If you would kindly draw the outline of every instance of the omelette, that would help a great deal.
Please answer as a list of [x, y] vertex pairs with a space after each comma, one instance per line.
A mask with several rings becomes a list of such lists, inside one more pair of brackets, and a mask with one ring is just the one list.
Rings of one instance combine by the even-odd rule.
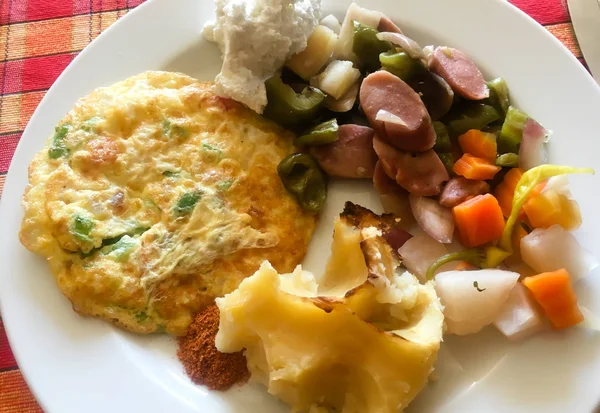
[[101, 88], [81, 99], [58, 125], [43, 150], [36, 155], [29, 168], [29, 183], [23, 198], [25, 212], [19, 238], [26, 248], [45, 257], [60, 289], [79, 314], [100, 317], [128, 330], [139, 333], [165, 332], [176, 335], [184, 333], [193, 315], [221, 296], [234, 290], [244, 278], [253, 274], [266, 259], [280, 272], [290, 272], [303, 258], [316, 223], [316, 216], [304, 211], [285, 190], [277, 173], [277, 166], [281, 159], [293, 152], [292, 135], [238, 103], [213, 94], [211, 82], [201, 82], [182, 74], [165, 72], [146, 72], [105, 88]]

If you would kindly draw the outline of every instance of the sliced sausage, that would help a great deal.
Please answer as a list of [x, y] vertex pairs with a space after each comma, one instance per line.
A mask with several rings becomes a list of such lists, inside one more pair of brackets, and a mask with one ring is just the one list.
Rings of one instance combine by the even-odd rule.
[[429, 69], [440, 76], [451, 86], [455, 93], [467, 99], [476, 100], [481, 100], [489, 97], [489, 90], [481, 72], [469, 57], [456, 49], [443, 46], [439, 46], [434, 51], [429, 60]]
[[377, 31], [380, 32], [392, 32], [396, 33], [403, 34], [402, 30], [389, 18], [385, 16], [383, 16], [379, 21], [379, 23], [377, 27]]
[[311, 148], [311, 153], [317, 160], [322, 169], [330, 176], [349, 178], [372, 178], [374, 173], [377, 157], [373, 148], [373, 140], [374, 132], [372, 128], [353, 124], [339, 125], [338, 134], [338, 140], [330, 144], [319, 146], [315, 146]]
[[[398, 77], [386, 71], [377, 71], [366, 77], [362, 83], [360, 91], [360, 103], [363, 111], [379, 136], [398, 149], [406, 151], [424, 151], [432, 148], [435, 142], [436, 137], [429, 114], [418, 94], [408, 85]], [[395, 117], [399, 118], [399, 123], [377, 120], [377, 114], [382, 110], [388, 112]]]
[[489, 192], [490, 186], [484, 181], [470, 180], [463, 177], [457, 177], [451, 179], [446, 185], [440, 195], [439, 202], [441, 205], [446, 207], [451, 208], [473, 197]]
[[395, 180], [389, 177], [384, 170], [381, 161], [377, 161], [374, 172], [373, 179], [374, 186], [378, 193], [383, 194], [383, 195], [396, 192], [399, 187]]
[[434, 196], [440, 194], [442, 184], [449, 179], [448, 172], [439, 157], [432, 149], [421, 153], [413, 153], [400, 151], [392, 147], [377, 136], [375, 136], [373, 142], [375, 151], [378, 156], [384, 171], [389, 177], [394, 179], [398, 184], [409, 192], [416, 195], [423, 196]]

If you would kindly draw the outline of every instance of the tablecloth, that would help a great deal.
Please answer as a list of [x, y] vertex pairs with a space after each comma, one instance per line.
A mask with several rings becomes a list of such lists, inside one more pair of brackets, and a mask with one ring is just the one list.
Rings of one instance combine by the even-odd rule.
[[[80, 51], [104, 30], [144, 0], [0, 0], [0, 197], [12, 156], [27, 123], [45, 93], [59, 75]], [[25, 413], [42, 412], [27, 386], [13, 356], [0, 317], [0, 413]], [[573, 30], [564, 0], [510, 0], [544, 26], [574, 53], [577, 58], [584, 64]]]

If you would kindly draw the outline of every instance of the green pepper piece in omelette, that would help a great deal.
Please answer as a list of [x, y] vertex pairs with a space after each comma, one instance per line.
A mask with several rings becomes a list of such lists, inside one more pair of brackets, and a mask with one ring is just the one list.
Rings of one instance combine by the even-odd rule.
[[89, 235], [95, 224], [93, 220], [89, 218], [82, 215], [77, 214], [73, 219], [70, 227], [70, 231], [73, 236], [78, 240], [84, 242], [90, 242], [93, 240]]
[[194, 191], [185, 193], [179, 198], [177, 202], [173, 208], [174, 213], [179, 216], [189, 214], [193, 210], [197, 203], [200, 199], [202, 195], [200, 191]]
[[57, 159], [62, 157], [66, 157], [70, 152], [68, 148], [64, 145], [64, 140], [69, 130], [69, 127], [65, 125], [56, 127], [54, 135], [52, 139], [52, 143], [48, 151], [49, 158], [53, 159]]

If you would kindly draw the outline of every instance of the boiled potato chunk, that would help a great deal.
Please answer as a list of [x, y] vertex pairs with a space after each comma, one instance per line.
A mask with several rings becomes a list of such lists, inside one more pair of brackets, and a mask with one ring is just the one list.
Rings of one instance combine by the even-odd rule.
[[337, 35], [330, 29], [319, 24], [313, 31], [307, 41], [307, 47], [301, 52], [291, 57], [286, 66], [302, 78], [308, 80], [322, 69], [329, 60], [333, 52], [337, 39]]
[[[264, 384], [269, 392], [289, 404], [294, 412], [395, 413], [405, 408], [425, 385], [434, 365], [442, 336], [443, 317], [441, 307], [432, 281], [422, 286], [413, 275], [399, 268], [399, 260], [382, 236], [383, 226], [371, 221], [377, 216], [364, 208], [347, 206], [345, 213], [336, 221], [332, 256], [323, 277], [317, 277], [299, 267], [291, 274], [279, 275], [267, 261], [256, 273], [242, 282], [237, 290], [217, 300], [221, 315], [216, 345], [221, 352], [236, 352], [244, 349], [252, 379]], [[352, 268], [340, 258], [344, 252], [352, 252]], [[331, 286], [332, 281], [351, 290], [339, 296], [340, 290]], [[316, 284], [325, 280], [327, 288]]]

